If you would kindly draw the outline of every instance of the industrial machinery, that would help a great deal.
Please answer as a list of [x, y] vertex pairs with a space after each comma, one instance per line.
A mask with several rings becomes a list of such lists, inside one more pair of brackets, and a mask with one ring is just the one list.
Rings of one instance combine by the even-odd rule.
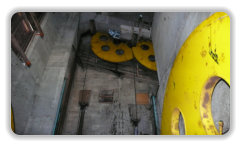
[[144, 66], [154, 71], [157, 71], [155, 59], [154, 51], [152, 43], [149, 41], [142, 41], [138, 42], [136, 46], [132, 48], [133, 52], [133, 53], [135, 57], [138, 61], [140, 63]]
[[91, 44], [93, 52], [100, 58], [106, 61], [112, 62], [115, 63], [125, 62], [130, 60], [133, 59], [133, 53], [138, 62], [147, 68], [154, 71], [157, 71], [155, 60], [154, 51], [152, 43], [149, 41], [142, 41], [138, 42], [136, 46], [131, 49], [128, 45], [122, 42], [115, 41], [115, 40], [107, 35], [108, 34], [98, 32], [92, 37]]
[[221, 133], [223, 123], [219, 122], [220, 128], [216, 129], [211, 110], [211, 97], [215, 86], [222, 78], [230, 87], [230, 18], [226, 13], [222, 13], [215, 13], [202, 22], [190, 35], [184, 43], [177, 56], [172, 67], [167, 85], [165, 94], [162, 114], [161, 133], [167, 135], [173, 134], [177, 135], [180, 134], [179, 129], [179, 117], [181, 113], [184, 120], [185, 130], [185, 135], [214, 135], [223, 134]]
[[114, 42], [112, 38], [110, 38], [107, 34], [98, 32], [93, 36], [91, 41], [92, 51], [100, 58], [106, 61], [107, 61], [115, 63], [125, 62], [130, 60], [133, 59], [133, 54], [131, 48], [129, 48], [127, 44], [120, 42]]

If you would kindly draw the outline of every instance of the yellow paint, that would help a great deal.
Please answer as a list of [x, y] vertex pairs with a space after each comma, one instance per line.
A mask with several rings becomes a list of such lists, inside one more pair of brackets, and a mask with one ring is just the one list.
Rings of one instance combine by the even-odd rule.
[[221, 121], [219, 121], [219, 135], [222, 135], [223, 129], [223, 122]]
[[213, 90], [217, 82], [222, 79], [230, 85], [230, 18], [226, 13], [218, 12], [209, 17], [200, 24], [190, 35], [184, 43], [179, 52], [175, 60], [171, 70], [165, 94], [162, 115], [161, 130], [161, 134], [169, 135], [174, 134], [179, 134], [179, 130], [178, 126], [179, 122], [179, 113], [181, 112], [183, 116], [185, 128], [185, 134], [190, 135], [216, 135], [220, 132], [216, 129], [211, 112], [211, 98]]
[[14, 133], [15, 131], [14, 120], [12, 108], [11, 106], [11, 128]]
[[[92, 38], [91, 43], [92, 51], [100, 58], [107, 61], [115, 63], [123, 62], [128, 61], [132, 59], [133, 59], [133, 54], [131, 48], [128, 47], [127, 44], [123, 43], [117, 44], [119, 45], [114, 44], [112, 38], [110, 38], [107, 34], [101, 33], [96, 33]], [[100, 40], [100, 36], [102, 35], [106, 35], [108, 38], [108, 40], [104, 41]], [[106, 46], [104, 45], [109, 46], [110, 49], [108, 51], [104, 51], [100, 48], [102, 48], [102, 46]], [[119, 56], [116, 52], [116, 50], [121, 49], [124, 51], [124, 54], [120, 55]]]
[[[153, 62], [149, 60], [149, 56], [152, 55], [154, 55], [154, 51], [152, 43], [149, 41], [143, 41], [138, 43], [137, 43], [136, 47], [133, 47], [132, 49], [135, 57], [138, 61], [139, 62], [143, 65], [149, 69], [154, 70], [152, 71], [157, 71], [156, 65], [155, 61]], [[150, 48], [146, 50], [145, 50], [141, 47], [142, 45], [146, 45]]]

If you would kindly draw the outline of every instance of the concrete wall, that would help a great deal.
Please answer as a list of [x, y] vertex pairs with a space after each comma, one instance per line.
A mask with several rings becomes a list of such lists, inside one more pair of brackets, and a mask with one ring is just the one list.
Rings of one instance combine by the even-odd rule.
[[184, 13], [184, 12], [179, 13], [171, 12], [165, 12], [163, 13], [155, 13], [153, 20], [152, 31], [152, 40], [155, 51], [155, 55], [157, 66], [157, 71], [160, 85], [157, 98], [159, 105], [157, 105], [158, 109], [158, 114], [160, 117], [159, 119], [161, 120], [161, 115], [163, 104], [163, 100], [165, 92], [166, 86], [172, 66], [177, 54], [185, 40], [194, 29], [198, 25], [209, 16], [213, 13], [201, 12], [202, 13], [197, 12], [187, 13], [189, 12]]
[[[123, 14], [121, 13], [108, 13], [102, 12], [104, 13], [98, 13], [90, 12], [88, 13], [81, 13], [80, 16], [80, 23], [81, 29], [85, 29], [89, 28], [89, 20], [93, 19], [95, 22], [96, 30], [99, 32], [103, 32], [108, 33], [109, 31], [109, 29], [121, 32], [121, 28], [120, 25], [133, 26], [138, 27], [138, 22], [139, 14], [143, 14], [143, 21], [150, 23], [151, 23], [153, 15], [153, 13], [131, 13], [133, 12]], [[134, 35], [131, 33], [132, 29], [128, 30], [126, 30], [126, 33], [121, 33], [120, 36], [121, 39], [130, 40], [132, 39], [132, 35]], [[143, 36], [149, 36], [147, 32], [143, 33], [146, 34]], [[151, 27], [151, 25], [150, 24], [146, 24], [146, 27], [148, 26]], [[141, 28], [145, 28], [148, 32], [151, 32], [147, 30], [149, 29], [144, 27]]]
[[77, 29], [79, 17], [79, 13], [47, 13], [41, 25], [42, 28], [45, 35], [43, 39], [38, 36], [35, 36], [27, 49], [26, 53], [33, 66], [29, 68], [23, 67], [20, 62], [13, 53], [11, 58], [12, 62], [11, 83], [11, 91], [12, 95], [11, 100], [13, 107], [17, 134], [51, 134], [54, 124], [63, 81], [66, 73], [69, 60], [73, 51], [73, 46], [77, 47], [74, 41], [77, 34]]
[[43, 73], [45, 67], [47, 63], [51, 52], [55, 43], [58, 33], [58, 28], [57, 30], [58, 23], [52, 20], [55, 19], [56, 15], [52, 13], [47, 13], [43, 19], [41, 23], [41, 27], [43, 32], [45, 36], [42, 38], [39, 36], [34, 36], [31, 42], [26, 50], [26, 55], [30, 61], [32, 65], [30, 69], [30, 71], [32, 74], [36, 82], [40, 82], [39, 81]]
[[[134, 127], [131, 121], [132, 116], [131, 115], [134, 111], [135, 98], [134, 81], [132, 78], [119, 78], [114, 74], [110, 72], [101, 70], [95, 70], [95, 68], [88, 67], [84, 90], [91, 90], [89, 106], [86, 109], [84, 118], [83, 133], [85, 135], [134, 135]], [[83, 70], [79, 65], [77, 67], [68, 105], [67, 116], [64, 124], [63, 135], [75, 135], [78, 129], [80, 117], [79, 96], [80, 90], [83, 90], [84, 79], [86, 70]], [[138, 118], [140, 121], [138, 127], [139, 134], [154, 134], [154, 126], [153, 128], [154, 121], [152, 109], [150, 105], [138, 105], [137, 108]], [[113, 103], [103, 103], [99, 102], [99, 93], [103, 90], [114, 90]], [[143, 81], [136, 82], [137, 93], [148, 93], [152, 89], [156, 90], [154, 89], [158, 86], [149, 84]]]
[[11, 102], [13, 109], [14, 118], [15, 124], [15, 130], [17, 134], [23, 134], [27, 121], [28, 118], [31, 112], [34, 96], [36, 84], [35, 80], [29, 68], [28, 68], [22, 64], [13, 51], [11, 51]]
[[50, 56], [44, 71], [39, 87], [36, 92], [35, 103], [34, 101], [32, 112], [30, 117], [29, 117], [25, 131], [25, 134], [51, 134], [55, 125], [56, 118], [58, 111], [57, 111], [62, 89], [64, 78], [66, 75], [67, 70], [69, 61], [72, 54], [74, 41], [77, 33], [77, 29], [79, 16], [78, 13], [55, 13], [56, 16], [54, 22], [59, 24], [58, 26], [59, 32], [52, 51], [51, 52]]
[[23, 134], [27, 121], [28, 117], [30, 114], [32, 108], [32, 104], [34, 99], [36, 88], [42, 75], [48, 61], [50, 53], [52, 49], [57, 35], [57, 31], [55, 28], [56, 24], [50, 21], [54, 18], [54, 13], [47, 13], [42, 20], [41, 27], [45, 35], [44, 39], [39, 36], [34, 36], [31, 42], [26, 50], [26, 54], [33, 65], [29, 68], [24, 66], [21, 62], [11, 50], [11, 97], [12, 105], [14, 110], [15, 126], [15, 131], [19, 134]]

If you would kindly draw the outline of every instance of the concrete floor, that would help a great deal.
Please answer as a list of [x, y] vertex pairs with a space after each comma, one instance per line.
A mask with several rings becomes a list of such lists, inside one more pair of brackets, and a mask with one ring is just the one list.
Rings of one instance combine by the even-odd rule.
[[[134, 80], [131, 78], [120, 78], [111, 72], [96, 70], [92, 68], [85, 70], [78, 66], [75, 74], [74, 83], [73, 83], [67, 112], [67, 116], [65, 121], [64, 128], [62, 134], [76, 134], [78, 127], [79, 122], [80, 110], [78, 102], [79, 98], [79, 91], [83, 89], [84, 80], [85, 76], [85, 72], [87, 71], [86, 81], [85, 85], [84, 90], [91, 90], [91, 93], [89, 105], [86, 109], [85, 117], [84, 119], [83, 134], [88, 135], [110, 135], [114, 134], [126, 135], [130, 135], [134, 134], [134, 128], [132, 125], [130, 113], [129, 109], [134, 107], [135, 101]], [[139, 134], [154, 134], [153, 123], [153, 113], [150, 105], [139, 105], [137, 109], [138, 117], [140, 120], [139, 127], [138, 125]], [[114, 90], [113, 103], [100, 103], [98, 99], [99, 99], [99, 92], [102, 90]], [[151, 92], [148, 90], [154, 90], [158, 87], [155, 85], [148, 84], [144, 82], [136, 82], [137, 93], [146, 93]]]

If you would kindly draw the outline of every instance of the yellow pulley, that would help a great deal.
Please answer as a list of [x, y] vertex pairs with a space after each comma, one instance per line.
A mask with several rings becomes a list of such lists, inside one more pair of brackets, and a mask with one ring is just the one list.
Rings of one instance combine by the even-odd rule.
[[123, 43], [114, 44], [112, 37], [111, 39], [107, 34], [98, 32], [92, 37], [91, 44], [92, 51], [100, 58], [107, 61], [115, 63], [124, 62], [133, 59], [133, 54], [131, 48], [128, 47], [127, 44]]
[[12, 107], [11, 108], [11, 128], [14, 133], [15, 131], [14, 117]]
[[149, 69], [154, 70], [152, 71], [157, 71], [155, 59], [153, 46], [151, 42], [149, 41], [144, 41], [137, 43], [137, 45], [136, 46], [132, 48], [133, 52], [133, 53], [135, 57], [141, 64]]
[[184, 43], [179, 52], [175, 60], [169, 77], [165, 94], [162, 115], [161, 130], [161, 134], [169, 135], [172, 134], [179, 134], [179, 114], [183, 116], [185, 128], [185, 134], [190, 135], [216, 135], [220, 133], [216, 128], [213, 119], [211, 111], [211, 99], [212, 93], [217, 82], [222, 79], [230, 85], [230, 18], [226, 13], [218, 12], [209, 17], [200, 24], [190, 35]]

